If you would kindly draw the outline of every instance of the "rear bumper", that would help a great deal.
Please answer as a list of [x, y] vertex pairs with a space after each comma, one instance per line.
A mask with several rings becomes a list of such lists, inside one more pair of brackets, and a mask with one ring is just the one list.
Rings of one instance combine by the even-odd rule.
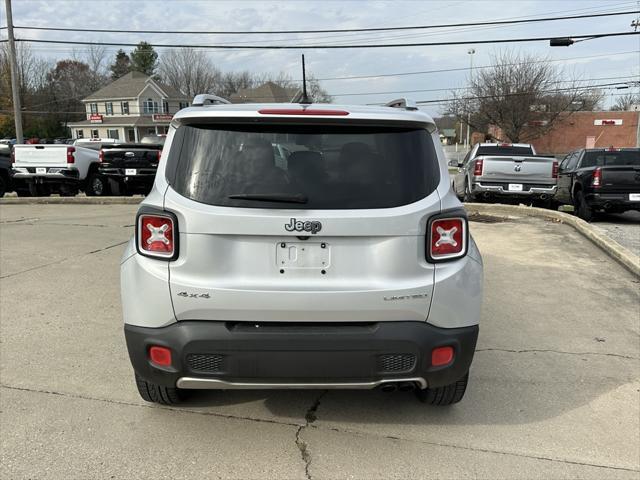
[[[610, 193], [608, 194], [592, 193], [586, 196], [586, 200], [592, 207], [608, 209], [640, 209], [640, 201], [631, 201], [629, 198], [629, 193]], [[633, 192], [636, 193], [640, 193], [640, 192]]]
[[[385, 382], [410, 381], [424, 388], [446, 385], [454, 382], [466, 374], [472, 362], [478, 334], [478, 326], [449, 329], [435, 327], [425, 322], [403, 321], [368, 323], [270, 323], [203, 321], [182, 321], [165, 327], [153, 328], [125, 325], [125, 335], [130, 358], [135, 372], [146, 380], [160, 385], [210, 389], [263, 388], [373, 388]], [[168, 367], [154, 366], [148, 358], [148, 349], [154, 345], [169, 347], [172, 352], [172, 365]], [[436, 367], [431, 366], [431, 351], [438, 346], [451, 346], [454, 350], [454, 359], [449, 365]]]
[[79, 183], [79, 171], [75, 169], [64, 168], [60, 167], [47, 167], [47, 172], [43, 174], [35, 173], [35, 167], [14, 167], [13, 172], [13, 178], [20, 180], [33, 181], [37, 183], [46, 183], [50, 182], [55, 183]]
[[549, 197], [555, 195], [557, 188], [555, 185], [545, 186], [529, 186], [523, 183], [523, 191], [510, 191], [507, 183], [496, 185], [489, 185], [479, 182], [472, 185], [472, 193], [485, 193], [515, 197], [539, 197], [544, 195]]

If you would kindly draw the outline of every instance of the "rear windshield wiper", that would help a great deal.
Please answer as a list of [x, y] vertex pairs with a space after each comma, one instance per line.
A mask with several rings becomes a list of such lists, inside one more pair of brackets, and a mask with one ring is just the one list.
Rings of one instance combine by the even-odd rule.
[[228, 196], [229, 199], [237, 199], [270, 202], [294, 203], [305, 204], [308, 202], [308, 198], [301, 194], [290, 194], [268, 193], [262, 194], [257, 193], [253, 194], [233, 194]]

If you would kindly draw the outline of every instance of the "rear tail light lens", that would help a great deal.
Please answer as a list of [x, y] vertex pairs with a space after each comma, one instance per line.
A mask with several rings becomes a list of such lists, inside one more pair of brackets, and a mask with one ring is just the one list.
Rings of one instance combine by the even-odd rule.
[[15, 151], [12, 147], [11, 152], [11, 163], [14, 164], [15, 162]]
[[162, 150], [158, 150], [157, 153], [157, 161], [161, 161], [160, 160], [162, 154]]
[[466, 255], [467, 247], [467, 219], [463, 217], [454, 217], [450, 218], [439, 218], [432, 221], [430, 225], [428, 248], [428, 258], [433, 261], [440, 261], [451, 260], [462, 257]]
[[101, 150], [99, 152], [99, 161], [100, 163], [104, 162], [104, 152], [105, 151]]
[[555, 161], [553, 162], [552, 171], [552, 178], [557, 179], [558, 177], [559, 165], [557, 161]]
[[67, 147], [67, 164], [74, 164], [75, 162], [75, 155], [74, 157], [75, 151], [75, 147]]
[[593, 175], [592, 179], [591, 186], [595, 188], [600, 188], [602, 184], [602, 172], [601, 167], [597, 167], [594, 172]]
[[443, 366], [448, 365], [453, 362], [454, 356], [454, 350], [452, 346], [445, 346], [443, 347], [438, 347], [432, 350], [431, 363], [432, 366]]
[[474, 165], [474, 176], [482, 176], [483, 170], [483, 160], [481, 159], [476, 159]]
[[140, 214], [138, 218], [136, 235], [138, 251], [143, 255], [163, 259], [174, 259], [177, 255], [176, 240], [177, 238], [176, 223], [173, 217], [168, 215], [154, 214]]
[[149, 350], [149, 358], [153, 364], [166, 367], [171, 366], [172, 362], [172, 357], [170, 349], [166, 347], [156, 346], [152, 346]]

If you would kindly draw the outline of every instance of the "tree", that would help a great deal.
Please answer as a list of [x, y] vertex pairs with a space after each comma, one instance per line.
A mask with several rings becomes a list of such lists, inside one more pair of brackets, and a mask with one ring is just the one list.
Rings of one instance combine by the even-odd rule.
[[116, 54], [115, 62], [110, 66], [111, 74], [111, 79], [115, 80], [125, 75], [131, 71], [131, 61], [128, 54], [121, 49], [120, 48]]
[[158, 66], [158, 72], [163, 82], [171, 86], [182, 93], [190, 99], [197, 94], [205, 92], [210, 92], [221, 95], [219, 88], [222, 82], [222, 74], [214, 65], [205, 52], [195, 50], [191, 48], [184, 48], [176, 50], [169, 50], [161, 56]]
[[130, 55], [131, 61], [131, 69], [140, 72], [153, 77], [158, 64], [158, 55], [150, 44], [144, 41], [139, 43]]
[[470, 81], [470, 87], [464, 94], [452, 93], [453, 99], [448, 106], [449, 113], [456, 115], [461, 122], [469, 123], [474, 130], [485, 131], [491, 126], [498, 127], [502, 133], [500, 140], [509, 140], [513, 142], [529, 141], [542, 135], [551, 129], [558, 120], [566, 117], [575, 111], [590, 109], [601, 102], [602, 93], [579, 87], [577, 81], [562, 82], [563, 71], [545, 58], [505, 51], [493, 56], [492, 67], [475, 71]]
[[620, 95], [610, 109], [612, 111], [626, 111], [630, 110], [633, 105], [640, 105], [640, 94], [627, 93], [629, 94]]

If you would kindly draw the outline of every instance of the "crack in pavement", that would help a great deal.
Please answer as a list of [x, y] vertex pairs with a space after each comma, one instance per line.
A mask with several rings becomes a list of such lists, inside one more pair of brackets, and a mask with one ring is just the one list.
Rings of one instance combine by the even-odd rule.
[[65, 261], [86, 256], [97, 253], [113, 248], [123, 245], [129, 242], [129, 240], [124, 240], [126, 241], [121, 242], [101, 248], [96, 250], [70, 257], [66, 257], [56, 261], [36, 266], [17, 272], [1, 276], [0, 275], [0, 279], [3, 279], [12, 277], [47, 267], [65, 262]]
[[[36, 221], [40, 219], [36, 217], [27, 217], [25, 218], [18, 219], [16, 220], [12, 220], [0, 221], [0, 224], [9, 224], [25, 222], [30, 221]], [[32, 225], [34, 224], [29, 224]]]
[[24, 387], [19, 387], [6, 384], [0, 384], [0, 388], [11, 390], [60, 396], [67, 398], [101, 402], [110, 404], [143, 408], [159, 409], [183, 413], [207, 416], [212, 416], [226, 419], [248, 421], [253, 422], [274, 424], [283, 426], [300, 427], [300, 424], [275, 420], [266, 419], [236, 415], [223, 414], [207, 411], [198, 411], [185, 408], [179, 408], [156, 404], [142, 404], [119, 400], [108, 399], [68, 393]]
[[316, 399], [305, 414], [305, 424], [298, 427], [295, 436], [295, 443], [299, 450], [303, 461], [305, 464], [305, 475], [308, 480], [312, 480], [310, 472], [311, 460], [312, 462], [311, 454], [307, 443], [303, 440], [301, 438], [302, 431], [310, 426], [315, 422], [317, 418], [316, 413], [320, 405], [320, 401], [328, 392], [328, 390], [324, 390]]
[[497, 351], [501, 352], [516, 353], [552, 353], [569, 355], [580, 356], [590, 355], [597, 356], [608, 356], [621, 358], [625, 359], [636, 360], [640, 360], [640, 358], [636, 357], [618, 354], [611, 353], [591, 352], [572, 352], [562, 351], [550, 349], [526, 349], [520, 350], [497, 348], [483, 348], [481, 349], [476, 349], [476, 352]]
[[343, 429], [335, 427], [323, 427], [315, 425], [310, 425], [310, 427], [319, 430], [323, 428], [339, 433], [363, 436], [368, 436], [397, 441], [410, 442], [440, 447], [457, 449], [476, 452], [495, 454], [509, 456], [567, 464], [633, 472], [640, 472], [640, 470], [632, 468], [583, 462], [579, 461], [533, 455], [522, 453], [505, 451], [446, 443], [433, 442], [424, 440], [410, 439], [388, 435], [384, 435], [348, 429]]

